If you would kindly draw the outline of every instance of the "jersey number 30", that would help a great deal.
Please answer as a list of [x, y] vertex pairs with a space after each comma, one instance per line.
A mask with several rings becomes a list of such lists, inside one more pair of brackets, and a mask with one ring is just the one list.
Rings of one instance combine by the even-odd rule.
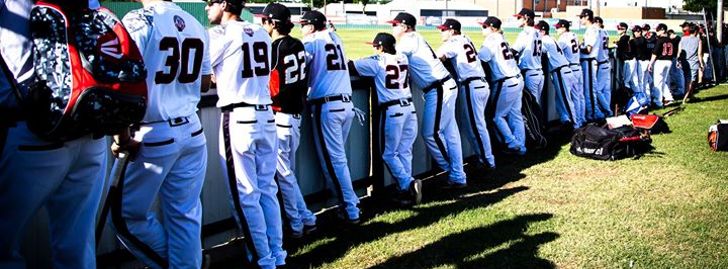
[[[156, 84], [168, 84], [173, 82], [176, 78], [181, 83], [190, 83], [195, 81], [199, 76], [203, 53], [204, 44], [200, 39], [194, 38], [188, 38], [182, 41], [181, 48], [177, 38], [171, 37], [165, 37], [161, 39], [159, 46], [160, 51], [172, 51], [165, 61], [165, 65], [168, 72], [160, 71], [156, 71], [154, 80]], [[189, 65], [191, 50], [194, 50], [192, 70], [190, 70]], [[177, 77], [178, 70], [181, 65], [182, 69]]]

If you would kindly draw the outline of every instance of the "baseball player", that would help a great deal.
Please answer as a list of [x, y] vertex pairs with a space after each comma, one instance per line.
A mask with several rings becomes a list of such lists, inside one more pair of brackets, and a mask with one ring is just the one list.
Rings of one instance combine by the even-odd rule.
[[580, 63], [579, 44], [577, 36], [569, 30], [571, 23], [566, 20], [559, 20], [554, 26], [559, 34], [558, 44], [567, 60], [569, 61], [569, 66], [572, 71], [576, 86], [570, 94], [572, 99], [575, 117], [580, 126], [586, 122], [585, 115], [584, 82], [583, 75]]
[[[20, 251], [21, 242], [25, 234], [25, 229], [41, 207], [46, 207], [50, 234], [51, 268], [96, 268], [94, 228], [98, 206], [102, 195], [107, 159], [107, 140], [99, 136], [87, 135], [73, 140], [52, 142], [42, 139], [29, 130], [24, 116], [26, 112], [19, 99], [28, 89], [35, 77], [29, 18], [34, 1], [0, 1], [0, 90], [0, 268], [27, 268]], [[98, 6], [97, 0], [89, 4]], [[16, 90], [22, 95], [16, 96]]]
[[[144, 1], [144, 7], [130, 12], [123, 18], [123, 22], [143, 56], [147, 68], [148, 106], [143, 121], [132, 137], [123, 134], [114, 140], [119, 149], [111, 148], [114, 153], [126, 150], [138, 153], [130, 163], [116, 161], [115, 169], [124, 169], [119, 184], [120, 195], [112, 210], [112, 219], [121, 241], [133, 254], [148, 266], [154, 268], [178, 267], [199, 268], [202, 262], [202, 248], [200, 240], [202, 209], [200, 199], [207, 163], [206, 139], [196, 112], [201, 90], [206, 92], [209, 87], [211, 69], [208, 55], [208, 37], [204, 27], [191, 15], [171, 1]], [[164, 219], [160, 220], [152, 208], [157, 196]]]
[[306, 52], [306, 66], [311, 70], [308, 74], [310, 89], [308, 96], [308, 102], [312, 107], [314, 136], [324, 175], [335, 185], [342, 211], [340, 217], [350, 224], [360, 224], [360, 211], [358, 207], [359, 200], [353, 188], [344, 145], [349, 133], [354, 115], [354, 109], [351, 99], [352, 94], [349, 73], [341, 39], [335, 32], [326, 30], [326, 17], [318, 11], [309, 11], [303, 15], [301, 21], [304, 47]]
[[522, 29], [512, 47], [516, 52], [518, 60], [518, 65], [524, 77], [525, 87], [535, 98], [540, 105], [542, 91], [544, 83], [544, 76], [542, 68], [541, 59], [542, 52], [541, 51], [542, 44], [541, 37], [538, 32], [534, 27], [534, 21], [535, 15], [533, 11], [524, 7], [519, 13], [514, 16], [518, 18], [518, 24]]
[[594, 121], [605, 118], [599, 107], [598, 98], [599, 94], [597, 90], [598, 85], [597, 78], [598, 69], [597, 60], [598, 56], [605, 45], [601, 39], [600, 29], [594, 23], [593, 11], [589, 9], [583, 9], [579, 16], [582, 23], [586, 28], [580, 50], [581, 54], [580, 59], [582, 67], [582, 72], [584, 80], [585, 110], [585, 119], [588, 121]]
[[245, 236], [248, 257], [252, 263], [264, 268], [273, 268], [284, 265], [287, 254], [282, 247], [282, 228], [280, 208], [277, 198], [278, 187], [274, 180], [276, 168], [277, 145], [275, 119], [270, 104], [269, 80], [271, 68], [271, 39], [266, 30], [259, 26], [240, 19], [240, 15], [245, 4], [245, 0], [220, 0], [208, 2], [207, 12], [210, 22], [219, 25], [208, 30], [212, 41], [210, 48], [210, 60], [215, 75], [219, 99], [217, 106], [222, 110], [220, 137], [220, 155], [224, 173], [227, 177], [232, 199], [233, 214]]
[[539, 31], [542, 42], [542, 52], [546, 53], [548, 57], [548, 63], [550, 75], [555, 90], [556, 102], [556, 107], [561, 123], [570, 123], [574, 129], [580, 127], [582, 123], [578, 121], [570, 93], [578, 89], [567, 59], [565, 58], [563, 50], [559, 47], [557, 43], [549, 34], [550, 26], [544, 21], [539, 21], [534, 28]]
[[645, 109], [649, 106], [649, 101], [644, 89], [644, 72], [642, 72], [643, 67], [640, 58], [646, 48], [646, 42], [642, 34], [642, 27], [636, 24], [632, 29], [632, 37], [628, 42], [626, 46], [628, 47], [627, 52], [625, 52], [624, 79], [625, 86], [631, 90], [633, 95], [628, 101], [624, 109], [627, 116], [638, 113]]
[[447, 19], [443, 24], [437, 27], [441, 32], [441, 36], [444, 43], [436, 52], [439, 58], [445, 61], [450, 61], [455, 68], [455, 74], [459, 83], [459, 87], [462, 100], [465, 100], [466, 106], [462, 111], [466, 113], [466, 118], [468, 118], [469, 128], [466, 128], [468, 137], [479, 158], [480, 164], [477, 166], [489, 169], [495, 168], [495, 162], [490, 143], [490, 137], [486, 126], [485, 113], [486, 106], [490, 93], [489, 85], [485, 81], [485, 74], [481, 64], [477, 57], [477, 51], [473, 43], [469, 37], [461, 33], [461, 25], [459, 21], [452, 19]]
[[293, 238], [299, 238], [305, 234], [313, 232], [316, 228], [316, 217], [307, 207], [296, 178], [295, 169], [296, 152], [300, 141], [301, 115], [305, 107], [305, 97], [308, 87], [308, 78], [306, 74], [305, 51], [302, 43], [289, 35], [293, 25], [289, 9], [281, 4], [271, 2], [262, 12], [262, 25], [273, 39], [272, 46], [272, 57], [270, 83], [270, 91], [272, 102], [272, 106], [275, 116], [278, 138], [278, 157], [276, 177], [281, 194], [283, 206], [289, 223]]
[[669, 77], [672, 61], [673, 51], [677, 48], [673, 48], [673, 44], [667, 35], [667, 26], [661, 22], [656, 28], [657, 34], [657, 41], [655, 47], [652, 52], [650, 63], [648, 65], [648, 71], [653, 73], [654, 79], [654, 85], [651, 97], [652, 102], [656, 108], [660, 108], [664, 105], [672, 103], [673, 99], [669, 86]]
[[645, 39], [645, 47], [642, 52], [642, 56], [640, 59], [641, 68], [643, 69], [643, 87], [645, 88], [645, 92], [649, 100], [651, 100], [652, 90], [653, 92], [654, 77], [651, 71], [647, 68], [651, 59], [652, 52], [655, 47], [657, 38], [655, 32], [650, 31], [651, 28], [649, 24], [644, 24], [642, 27], [642, 34]]
[[674, 96], [678, 96], [682, 97], [685, 92], [685, 75], [682, 69], [677, 67], [677, 59], [678, 49], [681, 37], [676, 34], [671, 28], [667, 33], [671, 41], [673, 49], [672, 62], [670, 74], [670, 85], [675, 85], [674, 89]]
[[378, 105], [381, 112], [381, 126], [380, 131], [382, 139], [382, 158], [386, 166], [396, 181], [398, 193], [397, 199], [401, 205], [419, 204], [422, 196], [422, 181], [412, 178], [412, 149], [417, 133], [417, 117], [409, 85], [409, 68], [408, 59], [403, 53], [397, 53], [395, 46], [395, 38], [389, 33], [378, 33], [371, 43], [377, 55], [354, 61], [352, 71], [360, 76], [373, 77], [376, 84]]
[[[623, 62], [622, 75], [622, 80], [624, 84], [624, 87], [628, 88], [633, 92], [641, 91], [640, 87], [641, 79], [641, 72], [639, 72], [639, 63], [636, 58], [637, 48], [636, 39], [631, 39], [627, 32], [628, 25], [623, 22], [617, 26], [619, 36], [619, 40], [617, 42], [617, 58]], [[631, 30], [635, 33], [639, 32], [640, 28], [637, 26]]]
[[678, 64], [678, 68], [682, 68], [689, 69], [689, 75], [685, 78], [689, 80], [687, 87], [686, 97], [690, 97], [689, 95], [694, 92], [698, 85], [698, 73], [704, 69], [704, 64], [701, 57], [703, 48], [698, 35], [698, 30], [696, 25], [687, 23], [683, 23], [683, 28], [687, 35], [683, 36], [679, 45]]
[[598, 29], [600, 44], [603, 46], [598, 50], [597, 59], [597, 69], [598, 67], [597, 76], [596, 95], [598, 103], [598, 106], [601, 111], [600, 115], [604, 115], [599, 120], [612, 115], [611, 106], [611, 85], [612, 81], [611, 72], [611, 63], [609, 59], [609, 50], [608, 46], [609, 42], [609, 36], [606, 30], [604, 30], [604, 23], [602, 17], [595, 17], [595, 24]]
[[462, 152], [460, 135], [455, 118], [455, 107], [458, 90], [457, 85], [428, 43], [415, 29], [416, 21], [415, 17], [408, 13], [400, 12], [394, 19], [388, 22], [392, 24], [392, 31], [394, 36], [399, 39], [396, 49], [408, 57], [413, 87], [423, 90], [425, 97], [425, 109], [423, 116], [422, 134], [429, 152], [436, 161], [440, 168], [449, 173], [449, 178], [443, 187], [447, 189], [452, 188], [462, 188], [467, 186], [466, 177], [463, 168]]
[[525, 128], [521, 109], [524, 84], [513, 54], [507, 42], [500, 32], [501, 22], [498, 18], [491, 16], [481, 23], [485, 39], [478, 53], [479, 59], [489, 64], [493, 88], [493, 93], [491, 97], [490, 114], [494, 116], [494, 123], [499, 133], [499, 137], [507, 147], [506, 152], [522, 155], [526, 154], [525, 139]]

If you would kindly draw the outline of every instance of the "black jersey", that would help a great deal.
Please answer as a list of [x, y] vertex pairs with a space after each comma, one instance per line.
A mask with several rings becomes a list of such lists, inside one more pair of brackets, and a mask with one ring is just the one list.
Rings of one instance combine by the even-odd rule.
[[289, 36], [286, 36], [272, 41], [272, 69], [270, 79], [270, 87], [273, 111], [295, 114], [303, 113], [308, 85], [308, 80], [304, 47], [300, 40], [294, 38]]
[[626, 60], [630, 60], [634, 58], [634, 54], [631, 48], [629, 43], [630, 39], [628, 35], [622, 35], [617, 42], [617, 48], [616, 52], [617, 58], [623, 61]]
[[657, 42], [657, 37], [655, 33], [650, 32], [650, 36], [648, 37], [645, 36], [645, 39], [647, 50], [646, 52], [647, 60], [650, 60], [651, 55], [656, 46]]
[[655, 55], [657, 60], [671, 60], [675, 52], [676, 48], [673, 47], [673, 42], [667, 37], [658, 37], [656, 43], [654, 50], [653, 48], [652, 54]]
[[673, 59], [677, 58], [679, 52], [678, 51], [679, 45], [681, 38], [680, 36], [676, 36], [674, 39], [670, 39], [672, 44], [673, 52], [672, 57]]
[[633, 44], [635, 49], [635, 56], [639, 59], [637, 60], [643, 61], [650, 60], [652, 51], [647, 48], [646, 38], [642, 37], [637, 37], [639, 38], [634, 38], [630, 44]]

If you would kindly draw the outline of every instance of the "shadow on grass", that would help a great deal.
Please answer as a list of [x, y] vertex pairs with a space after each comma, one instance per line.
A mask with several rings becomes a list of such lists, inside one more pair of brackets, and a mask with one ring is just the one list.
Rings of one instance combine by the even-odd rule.
[[704, 102], [715, 101], [719, 100], [728, 99], [728, 94], [722, 94], [724, 95], [719, 95], [704, 97], [698, 97], [694, 96], [690, 98], [687, 104], [691, 104]]
[[[302, 268], [317, 267], [325, 263], [332, 262], [341, 257], [351, 248], [369, 242], [377, 240], [387, 235], [428, 226], [435, 223], [444, 217], [476, 208], [487, 207], [517, 193], [529, 189], [523, 186], [498, 190], [493, 192], [479, 194], [467, 197], [452, 203], [448, 203], [427, 207], [417, 207], [409, 209], [415, 213], [410, 217], [395, 223], [372, 222], [356, 227], [343, 227], [331, 216], [327, 219], [322, 219], [320, 223], [329, 224], [321, 227], [321, 232], [312, 239], [325, 238], [336, 238], [330, 241], [302, 254], [290, 257], [288, 261], [292, 268]], [[291, 253], [295, 252], [296, 246], [290, 246]]]
[[[558, 238], [558, 234], [551, 232], [545, 232], [533, 235], [523, 234], [531, 223], [549, 220], [552, 214], [530, 214], [528, 215], [521, 215], [509, 220], [504, 220], [485, 227], [481, 227], [449, 235], [431, 244], [425, 246], [413, 252], [394, 257], [371, 268], [431, 268], [443, 265], [453, 265], [458, 268], [555, 268], [554, 264], [550, 261], [537, 257], [537, 252], [540, 246]], [[479, 254], [489, 250], [495, 250], [483, 256]], [[497, 249], [506, 243], [510, 243], [504, 248]]]
[[[309, 268], [332, 262], [344, 256], [350, 248], [377, 240], [387, 235], [428, 226], [437, 222], [442, 218], [472, 209], [486, 207], [529, 188], [524, 186], [501, 188], [507, 184], [523, 179], [525, 176], [521, 171], [534, 165], [554, 159], [563, 145], [570, 141], [570, 135], [556, 135], [550, 137], [549, 144], [544, 148], [532, 151], [525, 156], [497, 156], [498, 169], [482, 177], [483, 171], [474, 171], [469, 174], [468, 188], [446, 191], [440, 190], [438, 180], [430, 180], [425, 183], [425, 195], [422, 202], [457, 200], [455, 202], [427, 207], [416, 207], [407, 210], [414, 211], [415, 215], [395, 223], [372, 222], [356, 227], [345, 227], [331, 214], [319, 218], [319, 233], [308, 238], [302, 242], [288, 241], [285, 248], [292, 254], [302, 247], [324, 238], [333, 239], [301, 254], [289, 257], [288, 262], [292, 268]], [[395, 207], [387, 198], [363, 200], [361, 206], [364, 219], [380, 214], [403, 209]], [[509, 235], [516, 231], [507, 230], [506, 225], [496, 225], [489, 228], [489, 233]], [[484, 244], [488, 244], [487, 240], [482, 242], [478, 239], [461, 241], [462, 247], [475, 249]], [[513, 244], [510, 257], [521, 255], [516, 253], [527, 248], [529, 244], [524, 238], [524, 242]], [[545, 235], [541, 235], [528, 239], [538, 241]], [[496, 257], [487, 258], [489, 263], [495, 262]], [[472, 266], [486, 262], [479, 259]], [[500, 232], [496, 229], [505, 229]]]

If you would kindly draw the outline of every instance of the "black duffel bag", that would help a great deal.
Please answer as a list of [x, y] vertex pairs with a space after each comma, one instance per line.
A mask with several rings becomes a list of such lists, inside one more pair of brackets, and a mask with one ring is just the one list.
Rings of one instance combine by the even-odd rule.
[[648, 132], [641, 132], [630, 126], [625, 126], [609, 130], [610, 129], [590, 124], [576, 130], [573, 136], [570, 151], [574, 155], [597, 160], [615, 160], [632, 157], [637, 157], [652, 150], [651, 139]]

